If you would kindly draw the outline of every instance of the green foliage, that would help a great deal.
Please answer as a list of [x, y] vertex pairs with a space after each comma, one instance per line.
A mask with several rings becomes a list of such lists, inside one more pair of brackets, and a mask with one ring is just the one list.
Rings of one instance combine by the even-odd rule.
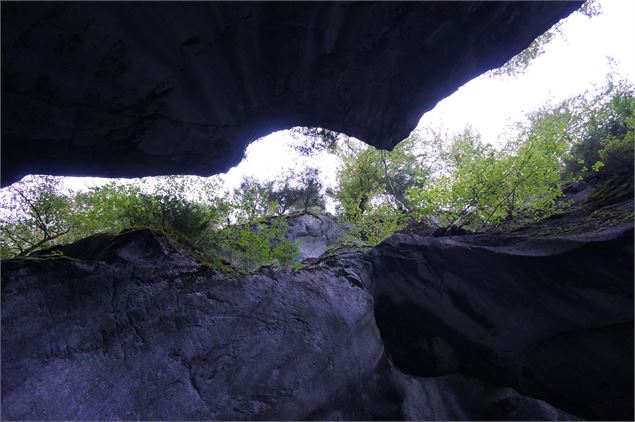
[[[208, 262], [221, 263], [220, 250], [235, 257], [236, 266], [243, 270], [252, 270], [264, 265], [288, 266], [298, 253], [298, 246], [286, 240], [287, 223], [283, 217], [264, 222], [257, 219], [269, 214], [276, 204], [268, 199], [270, 186], [263, 186], [251, 181], [244, 183], [232, 202], [218, 193], [218, 185], [208, 180], [174, 176], [149, 179], [132, 184], [118, 184], [112, 183], [70, 196], [62, 193], [59, 179], [46, 176], [30, 178], [9, 188], [10, 199], [3, 208], [0, 236], [3, 258], [25, 254], [59, 242], [71, 242], [98, 232], [117, 233], [126, 228], [148, 228], [165, 233], [170, 237], [192, 248]], [[233, 211], [244, 224], [222, 228]]]
[[502, 151], [497, 151], [489, 145], [483, 143], [477, 133], [467, 131], [453, 138], [446, 157], [450, 173], [437, 175], [424, 185], [410, 189], [408, 198], [415, 205], [413, 214], [418, 219], [440, 227], [461, 227], [466, 225], [475, 229], [518, 216], [546, 215], [562, 193], [558, 182], [563, 166], [562, 159], [569, 147], [568, 140], [562, 136], [569, 122], [564, 114], [540, 111], [530, 116], [528, 125], [520, 130], [519, 138], [511, 139]]
[[299, 185], [297, 189], [298, 194], [298, 198], [295, 204], [297, 208], [305, 212], [308, 212], [309, 208], [313, 207], [324, 208], [325, 201], [321, 193], [323, 186], [319, 178], [319, 170], [316, 168], [307, 168], [297, 176]]
[[606, 86], [592, 96], [587, 93], [553, 106], [546, 106], [527, 116], [527, 123], [517, 124], [513, 131], [519, 135], [510, 138], [504, 148], [498, 151], [483, 143], [478, 135], [469, 129], [452, 138], [448, 144], [440, 147], [439, 160], [443, 163], [440, 170], [435, 171], [429, 181], [409, 190], [408, 198], [413, 205], [412, 213], [416, 218], [441, 227], [457, 227], [466, 226], [476, 229], [508, 219], [519, 217], [534, 219], [544, 217], [554, 212], [557, 198], [562, 195], [561, 186], [563, 182], [579, 179], [593, 172], [608, 173], [633, 172], [633, 126], [635, 111], [632, 85], [622, 81], [616, 82], [610, 78]]
[[71, 199], [62, 193], [59, 181], [53, 177], [49, 176], [37, 177], [28, 178], [12, 185], [9, 189], [12, 198], [4, 201], [2, 217], [0, 219], [0, 248], [2, 258], [18, 255], [25, 255], [35, 250], [51, 245], [67, 236], [75, 226], [76, 222], [71, 211]]
[[292, 178], [289, 176], [283, 180], [270, 192], [269, 197], [275, 204], [275, 215], [281, 216], [293, 209], [294, 205], [298, 202], [302, 194], [302, 188], [292, 185]]
[[[565, 178], [569, 180], [590, 175], [592, 170], [610, 173], [626, 171], [632, 171], [633, 165], [633, 150], [635, 123], [635, 88], [630, 82], [609, 77], [606, 84], [594, 93], [586, 93], [568, 100], [566, 104], [577, 125], [570, 130], [574, 135], [575, 139], [566, 163]], [[604, 165], [597, 164], [600, 160]]]
[[106, 185], [91, 188], [86, 192], [81, 192], [75, 195], [75, 211], [78, 223], [75, 233], [78, 237], [88, 236], [95, 233], [104, 232], [115, 234], [128, 227], [129, 222], [127, 216], [129, 210], [140, 206], [137, 199], [140, 194], [139, 186], [125, 185], [118, 185], [112, 182]]
[[371, 245], [376, 245], [397, 230], [405, 227], [410, 204], [406, 194], [408, 189], [427, 176], [428, 172], [421, 164], [415, 152], [415, 139], [407, 139], [389, 152], [348, 142], [341, 154], [343, 164], [338, 174], [338, 187], [335, 195], [340, 205], [341, 220], [349, 225], [355, 236]]
[[163, 232], [180, 241], [195, 247], [208, 247], [213, 239], [212, 230], [225, 220], [229, 207], [220, 199], [216, 197], [217, 186], [210, 182], [178, 176], [168, 176], [152, 180], [152, 185], [148, 180], [140, 186], [111, 184], [91, 189], [86, 193], [79, 193], [75, 199], [81, 225], [77, 234], [85, 236], [100, 231], [116, 233], [126, 228], [148, 228]]
[[298, 244], [289, 242], [285, 237], [288, 227], [285, 217], [278, 217], [263, 221], [259, 221], [248, 224], [228, 226], [219, 233], [218, 244], [223, 254], [231, 259], [236, 267], [244, 271], [252, 271], [262, 266], [269, 265], [284, 267], [289, 266], [299, 252]]
[[301, 154], [307, 156], [313, 155], [322, 151], [326, 150], [334, 152], [337, 147], [337, 142], [344, 138], [344, 136], [338, 133], [323, 128], [309, 127], [295, 127], [291, 129], [291, 134], [297, 142], [291, 147]]
[[291, 210], [301, 210], [306, 212], [313, 207], [324, 208], [324, 198], [321, 192], [323, 188], [318, 169], [309, 167], [298, 173], [290, 173], [285, 179], [276, 181], [262, 182], [250, 177], [244, 178], [239, 188], [234, 190], [232, 203], [236, 219], [240, 224], [256, 220], [274, 214], [281, 216]]
[[235, 212], [236, 220], [240, 223], [250, 222], [262, 217], [273, 214], [276, 211], [277, 203], [271, 199], [271, 193], [273, 189], [273, 182], [262, 183], [254, 178], [248, 177], [243, 179], [239, 188], [235, 189], [231, 205]]
[[384, 203], [372, 207], [364, 213], [353, 216], [343, 216], [342, 222], [350, 226], [349, 233], [352, 237], [360, 240], [371, 246], [376, 246], [393, 233], [406, 227], [408, 220], [407, 214], [397, 211], [389, 205]]
[[525, 73], [529, 67], [529, 66], [536, 58], [544, 53], [546, 45], [550, 43], [555, 38], [559, 32], [559, 28], [556, 26], [536, 38], [527, 48], [511, 58], [511, 59], [502, 66], [491, 71], [490, 75], [494, 77], [507, 76], [516, 77]]
[[415, 144], [413, 140], [407, 139], [398, 145], [390, 152], [376, 149], [372, 147], [352, 147], [342, 158], [343, 164], [338, 174], [338, 189], [335, 195], [339, 201], [344, 214], [352, 217], [356, 215], [363, 215], [371, 210], [373, 201], [382, 200], [400, 212], [407, 212], [409, 207], [406, 191], [415, 184], [418, 179], [426, 178], [428, 172], [420, 163], [417, 156], [414, 152]]
[[[469, 127], [451, 137], [446, 132], [429, 130], [416, 132], [389, 152], [368, 147], [353, 139], [320, 129], [301, 129], [316, 142], [306, 145], [305, 154], [327, 149], [336, 152], [342, 162], [338, 175], [338, 185], [332, 194], [338, 203], [338, 219], [350, 228], [350, 235], [368, 245], [376, 245], [414, 219], [439, 227], [480, 229], [513, 218], [538, 219], [556, 212], [556, 202], [562, 194], [562, 183], [597, 173], [622, 176], [633, 172], [635, 115], [635, 90], [632, 84], [611, 77], [600, 90], [575, 97], [554, 106], [546, 106], [527, 116], [526, 121], [513, 127], [503, 148], [497, 149], [482, 140], [478, 132]], [[247, 177], [232, 194], [222, 194], [219, 184], [206, 179], [175, 176], [156, 178], [123, 184], [112, 183], [73, 195], [64, 194], [58, 179], [51, 177], [31, 177], [7, 189], [0, 216], [0, 239], [3, 257], [24, 255], [59, 242], [70, 242], [97, 232], [117, 233], [126, 228], [149, 228], [161, 231], [194, 249], [209, 262], [220, 263], [227, 258], [239, 270], [250, 271], [264, 265], [291, 266], [298, 253], [298, 246], [286, 240], [286, 213], [296, 210], [307, 212], [313, 208], [324, 208], [323, 186], [316, 168], [308, 168], [301, 172], [293, 172], [278, 180], [264, 182]]]
[[[229, 225], [217, 233], [216, 244], [221, 254], [230, 259], [235, 267], [243, 271], [252, 271], [262, 266], [269, 265], [284, 267], [290, 265], [299, 252], [299, 248], [297, 244], [289, 242], [285, 237], [288, 227], [286, 220], [282, 215], [300, 202], [304, 203], [305, 194], [309, 196], [308, 203], [311, 204], [312, 194], [319, 196], [319, 188], [315, 191], [307, 192], [312, 185], [302, 179], [294, 187], [292, 177], [297, 179], [297, 175], [291, 175], [276, 187], [276, 181], [266, 182], [260, 182], [252, 178], [244, 178], [239, 188], [235, 190], [231, 204], [237, 224]], [[275, 213], [279, 217], [269, 218]], [[312, 175], [317, 178], [317, 172]]]
[[618, 172], [632, 172], [633, 166], [633, 157], [635, 153], [634, 149], [633, 132], [631, 131], [629, 135], [621, 139], [615, 138], [606, 140], [603, 146], [599, 151], [599, 155], [602, 160], [595, 163], [592, 169], [596, 172], [605, 167], [608, 169]]

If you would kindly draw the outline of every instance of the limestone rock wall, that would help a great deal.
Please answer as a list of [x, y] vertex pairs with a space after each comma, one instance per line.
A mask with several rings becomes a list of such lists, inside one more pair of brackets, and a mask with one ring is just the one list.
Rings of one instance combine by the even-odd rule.
[[248, 142], [277, 130], [299, 125], [323, 127], [352, 135], [376, 147], [390, 148], [409, 134], [424, 112], [472, 78], [503, 63], [528, 46], [533, 39], [576, 8], [581, 2], [325, 2], [303, 3], [275, 2], [132, 2], [2, 2], [2, 184], [6, 186], [26, 174], [39, 174], [129, 177], [174, 174], [212, 175], [237, 164]]
[[365, 288], [371, 267], [361, 252], [337, 257], [338, 265], [323, 263], [292, 272], [265, 270], [249, 276], [225, 276], [197, 263], [178, 252], [167, 239], [144, 229], [115, 236], [98, 235], [58, 249], [63, 254], [45, 254], [2, 262], [2, 420], [290, 420], [313, 419], [323, 420], [524, 418], [577, 419], [541, 400], [524, 396], [511, 388], [498, 386], [465, 374], [425, 378], [408, 375], [395, 368], [386, 354], [375, 320], [371, 293]]

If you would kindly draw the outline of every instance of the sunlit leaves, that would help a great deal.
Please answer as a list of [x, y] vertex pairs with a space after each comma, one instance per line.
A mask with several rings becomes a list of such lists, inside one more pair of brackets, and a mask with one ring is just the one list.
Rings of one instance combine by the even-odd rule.
[[500, 152], [482, 142], [476, 134], [467, 132], [454, 138], [446, 158], [451, 172], [431, 179], [428, 183], [409, 190], [409, 199], [416, 205], [414, 213], [417, 217], [439, 227], [461, 227], [465, 225], [476, 228], [517, 216], [519, 213], [528, 214], [534, 211], [544, 211], [553, 206], [555, 199], [562, 193], [558, 184], [563, 165], [562, 158], [570, 146], [560, 134], [568, 121], [552, 116], [548, 116], [532, 121], [527, 129], [519, 135], [521, 139], [513, 139]]

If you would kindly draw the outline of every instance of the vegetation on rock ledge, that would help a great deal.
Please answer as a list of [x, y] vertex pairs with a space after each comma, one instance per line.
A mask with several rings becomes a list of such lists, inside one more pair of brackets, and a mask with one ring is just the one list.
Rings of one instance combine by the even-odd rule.
[[113, 183], [76, 194], [64, 192], [59, 180], [50, 176], [30, 177], [8, 188], [0, 215], [0, 235], [2, 258], [23, 255], [60, 243], [66, 243], [100, 232], [117, 233], [126, 228], [152, 228], [192, 247], [210, 262], [231, 261], [235, 268], [250, 271], [265, 265], [290, 266], [298, 253], [298, 245], [286, 240], [287, 225], [285, 217], [292, 212], [324, 208], [326, 196], [337, 203], [336, 217], [349, 232], [348, 237], [371, 247], [409, 224], [423, 225], [445, 231], [479, 230], [512, 220], [535, 221], [562, 211], [563, 186], [599, 175], [633, 174], [635, 114], [635, 91], [632, 84], [610, 77], [605, 85], [595, 92], [588, 92], [554, 105], [547, 105], [528, 115], [526, 121], [512, 127], [503, 146], [497, 149], [487, 142], [471, 127], [455, 135], [429, 129], [415, 132], [390, 152], [375, 149], [350, 138], [324, 129], [296, 128], [293, 132], [303, 138], [298, 150], [306, 155], [325, 150], [337, 155], [341, 161], [336, 189], [325, 189], [316, 169], [309, 168], [298, 174], [289, 174], [279, 180], [264, 182], [248, 178], [233, 192], [223, 192], [219, 183], [210, 179], [170, 176], [129, 184]]

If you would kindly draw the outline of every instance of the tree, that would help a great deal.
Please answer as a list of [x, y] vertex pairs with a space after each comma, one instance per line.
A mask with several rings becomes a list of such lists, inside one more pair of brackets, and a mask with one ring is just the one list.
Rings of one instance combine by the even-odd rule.
[[383, 151], [349, 142], [339, 148], [343, 164], [338, 174], [338, 187], [335, 194], [340, 204], [340, 218], [352, 227], [359, 237], [371, 245], [377, 244], [394, 231], [405, 226], [407, 222], [410, 205], [407, 195], [408, 190], [427, 177], [429, 171], [422, 165], [416, 152], [417, 146], [416, 139], [412, 138], [402, 142], [391, 151]]
[[247, 177], [243, 179], [239, 188], [234, 190], [232, 205], [236, 213], [237, 219], [239, 223], [243, 223], [250, 222], [262, 217], [274, 214], [278, 204], [270, 197], [273, 190], [273, 182], [261, 182], [251, 177]]
[[362, 215], [367, 211], [369, 203], [375, 196], [382, 192], [383, 185], [382, 180], [383, 173], [378, 155], [370, 147], [365, 149], [358, 154], [350, 157], [342, 157], [343, 164], [338, 174], [338, 186], [336, 194], [344, 214], [350, 218], [353, 218], [358, 215]]
[[224, 199], [217, 195], [218, 187], [217, 183], [210, 180], [180, 176], [163, 176], [144, 180], [131, 184], [119, 184], [112, 183], [78, 194], [75, 199], [75, 209], [80, 223], [74, 233], [78, 237], [85, 236], [98, 232], [116, 233], [126, 228], [148, 228], [164, 232], [176, 239], [196, 247], [207, 247], [211, 241], [211, 234], [225, 219], [228, 213], [228, 207]]
[[323, 185], [319, 178], [319, 170], [316, 168], [310, 168], [310, 167], [303, 170], [298, 176], [298, 180], [299, 184], [298, 189], [298, 197], [297, 201], [302, 211], [307, 212], [310, 207], [317, 207], [324, 208], [324, 198], [321, 193]]
[[462, 136], [454, 138], [448, 157], [451, 172], [431, 179], [427, 184], [410, 190], [409, 198], [415, 205], [415, 216], [437, 226], [449, 228], [467, 225], [477, 229], [520, 215], [527, 216], [544, 215], [553, 209], [556, 200], [562, 193], [560, 186], [560, 175], [563, 169], [563, 160], [570, 145], [566, 129], [570, 124], [568, 114], [541, 110], [531, 115], [517, 137], [510, 139], [503, 150], [497, 151], [489, 145], [483, 143], [477, 134], [466, 131]]
[[295, 144], [291, 146], [302, 155], [309, 156], [325, 150], [334, 151], [337, 147], [337, 143], [347, 136], [323, 128], [309, 127], [295, 127], [291, 129], [291, 134], [295, 140]]
[[291, 176], [287, 176], [286, 178], [278, 182], [269, 196], [271, 200], [275, 202], [275, 214], [279, 216], [284, 215], [287, 211], [291, 210], [298, 201], [301, 195], [301, 188], [291, 185]]
[[113, 181], [105, 185], [91, 188], [86, 192], [80, 192], [75, 195], [74, 202], [74, 210], [78, 223], [74, 230], [75, 237], [81, 237], [88, 236], [98, 232], [117, 233], [126, 228], [130, 227], [130, 222], [128, 216], [129, 210], [142, 207], [138, 202], [138, 198], [141, 192], [139, 187], [131, 184], [118, 184]]
[[586, 177], [600, 169], [604, 172], [632, 171], [633, 165], [633, 135], [635, 131], [635, 88], [632, 83], [609, 74], [606, 83], [595, 92], [588, 92], [570, 99], [562, 104], [567, 107], [575, 122], [575, 126], [569, 129], [574, 137], [569, 157], [567, 158], [565, 176], [570, 180], [579, 177]]
[[363, 214], [369, 210], [371, 202], [376, 201], [385, 202], [397, 211], [405, 213], [410, 208], [406, 194], [408, 189], [426, 177], [430, 173], [422, 164], [415, 152], [417, 145], [415, 138], [404, 140], [391, 151], [384, 151], [370, 147], [362, 148], [342, 157], [343, 165], [338, 175], [339, 188], [336, 194], [346, 215]]
[[280, 267], [288, 266], [299, 253], [299, 246], [287, 240], [285, 235], [288, 230], [288, 225], [285, 217], [275, 217], [244, 224], [238, 224], [226, 227], [218, 233], [218, 248], [222, 254], [231, 260], [234, 267], [244, 271], [252, 271], [266, 265], [272, 265]]
[[12, 198], [4, 204], [0, 222], [2, 258], [17, 255], [26, 255], [38, 249], [60, 240], [70, 233], [76, 224], [71, 212], [71, 200], [61, 192], [61, 185], [59, 180], [51, 176], [32, 176], [12, 185], [9, 189]]

